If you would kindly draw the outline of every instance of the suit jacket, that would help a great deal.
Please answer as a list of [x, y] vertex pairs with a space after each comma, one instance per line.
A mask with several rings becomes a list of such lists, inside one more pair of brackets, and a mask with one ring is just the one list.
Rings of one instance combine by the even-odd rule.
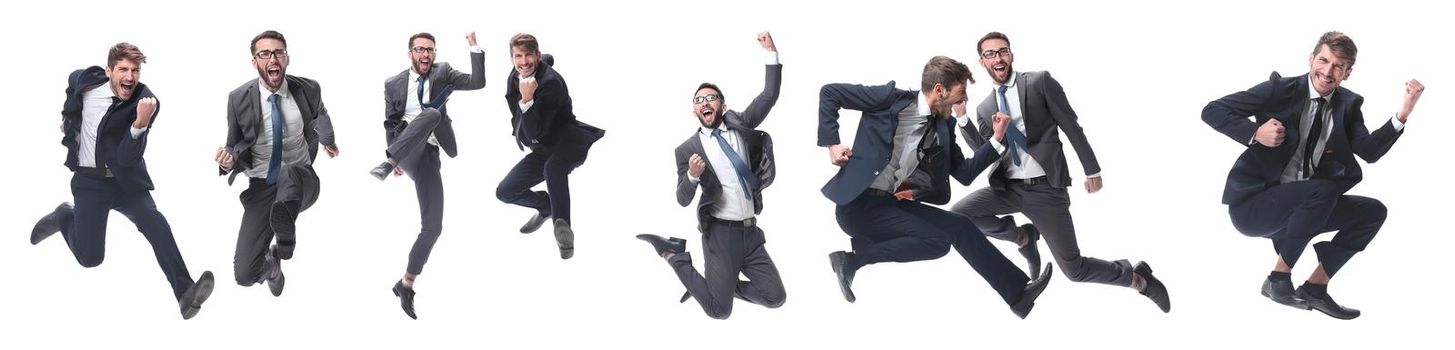
[[[1087, 141], [1084, 133], [1077, 120], [1077, 115], [1071, 107], [1062, 87], [1047, 71], [1020, 73], [1014, 77], [1020, 103], [1020, 109], [1025, 124], [1026, 146], [1030, 155], [1044, 169], [1049, 184], [1058, 188], [1067, 188], [1071, 182], [1059, 132], [1063, 130], [1078, 156], [1085, 174], [1098, 174], [1101, 170], [1093, 150]], [[969, 144], [978, 148], [992, 138], [992, 116], [999, 111], [998, 94], [992, 92], [977, 108], [978, 136], [976, 130], [967, 124], [962, 130]], [[993, 171], [989, 181], [992, 188], [1004, 188], [1007, 178], [1004, 171]]]
[[[847, 205], [867, 189], [891, 159], [894, 138], [898, 124], [898, 113], [916, 102], [918, 92], [897, 89], [892, 81], [885, 85], [871, 86], [844, 84], [830, 84], [822, 87], [820, 93], [818, 144], [824, 146], [839, 144], [839, 109], [846, 108], [862, 112], [850, 159], [821, 190], [823, 194], [838, 205]], [[929, 175], [931, 187], [928, 191], [915, 191], [928, 194], [914, 200], [937, 204], [946, 204], [950, 196], [949, 177], [953, 176], [964, 185], [971, 183], [978, 174], [999, 159], [993, 147], [987, 143], [978, 148], [972, 158], [966, 159], [957, 145], [950, 120], [935, 118], [932, 122], [936, 134], [935, 143], [921, 157], [917, 169], [924, 169]]]
[[[108, 168], [125, 193], [154, 190], [143, 156], [145, 152], [150, 127], [135, 138], [131, 137], [130, 129], [136, 118], [136, 107], [141, 98], [156, 97], [146, 85], [138, 82], [130, 99], [121, 102], [104, 115], [98, 127], [95, 151], [95, 160], [98, 168]], [[78, 153], [80, 148], [76, 139], [80, 134], [83, 123], [82, 109], [84, 104], [84, 93], [93, 88], [110, 88], [105, 86], [109, 81], [102, 67], [93, 66], [88, 68], [75, 71], [69, 75], [62, 115], [62, 126], [64, 134], [61, 142], [67, 149], [67, 157], [64, 164], [72, 171], [79, 169]], [[157, 108], [153, 115], [152, 124], [154, 125], [161, 106], [158, 100]]]
[[[250, 148], [255, 144], [258, 135], [263, 129], [263, 124], [258, 79], [254, 78], [243, 84], [229, 93], [227, 113], [228, 133], [224, 149], [234, 157], [234, 164], [227, 182], [232, 183], [239, 173], [244, 172], [252, 166], [253, 158]], [[304, 124], [304, 134], [310, 161], [316, 159], [319, 144], [336, 147], [334, 132], [330, 117], [321, 99], [321, 89], [316, 81], [287, 74], [285, 77], [290, 94], [296, 99]], [[219, 175], [226, 175], [230, 172], [219, 167]]]
[[[1299, 127], [1302, 117], [1308, 113], [1309, 93], [1309, 79], [1307, 74], [1294, 77], [1284, 78], [1274, 71], [1269, 80], [1244, 91], [1231, 94], [1210, 102], [1201, 113], [1205, 123], [1247, 148], [1234, 163], [1228, 176], [1222, 200], [1224, 204], [1238, 204], [1269, 188], [1280, 184], [1282, 172], [1305, 141]], [[1319, 165], [1310, 178], [1332, 180], [1341, 183], [1346, 191], [1362, 180], [1362, 171], [1354, 156], [1358, 156], [1373, 164], [1390, 149], [1403, 132], [1395, 130], [1392, 121], [1386, 123], [1372, 134], [1366, 128], [1361, 110], [1363, 97], [1341, 86], [1330, 97], [1331, 119], [1332, 129]], [[1250, 143], [1258, 127], [1271, 118], [1278, 120], [1286, 126], [1284, 142], [1277, 147], [1268, 147], [1256, 142]]]
[[512, 115], [511, 123], [518, 146], [534, 149], [542, 147], [553, 147], [559, 143], [573, 143], [589, 146], [604, 135], [604, 130], [578, 121], [572, 110], [572, 102], [566, 82], [553, 68], [553, 55], [543, 55], [535, 73], [537, 87], [534, 96], [534, 105], [523, 114], [518, 106], [521, 99], [518, 72], [512, 69], [507, 78], [507, 92], [505, 98]]
[[[472, 72], [468, 74], [455, 70], [447, 63], [434, 63], [427, 78], [430, 86], [427, 96], [435, 97], [448, 86], [453, 85], [455, 90], [477, 90], [486, 86], [486, 78], [484, 74], [484, 52], [471, 52]], [[408, 91], [410, 68], [385, 80], [385, 118], [383, 125], [386, 132], [386, 144], [392, 145], [395, 139], [407, 126], [407, 122], [403, 120], [405, 106], [408, 99], [417, 98], [416, 91]], [[457, 153], [453, 135], [448, 137], [440, 138], [440, 141], [450, 143], [440, 145], [451, 158]], [[437, 108], [443, 116], [448, 117], [445, 104]], [[436, 132], [453, 132], [453, 129], [436, 130]]]
[[[753, 199], [753, 209], [755, 214], [761, 213], [763, 205], [762, 190], [770, 185], [774, 180], [776, 169], [773, 152], [771, 136], [767, 133], [756, 129], [765, 119], [778, 99], [781, 82], [782, 65], [768, 65], [765, 81], [765, 88], [742, 113], [732, 110], [725, 112], [723, 121], [730, 130], [736, 130], [741, 138], [741, 143], [747, 150], [749, 160], [745, 159], [752, 171], [759, 179], [759, 187], [750, 189]], [[678, 176], [676, 196], [679, 205], [686, 207], [692, 202], [698, 187], [702, 188], [702, 196], [698, 203], [699, 231], [706, 232], [704, 224], [711, 219], [711, 214], [717, 207], [722, 195], [721, 181], [712, 169], [711, 162], [706, 155], [703, 143], [695, 130], [693, 135], [675, 149]], [[692, 154], [699, 154], [708, 165], [697, 183], [691, 182], [688, 177], [689, 160]], [[712, 147], [721, 147], [713, 143]], [[728, 174], [732, 178], [737, 174]]]

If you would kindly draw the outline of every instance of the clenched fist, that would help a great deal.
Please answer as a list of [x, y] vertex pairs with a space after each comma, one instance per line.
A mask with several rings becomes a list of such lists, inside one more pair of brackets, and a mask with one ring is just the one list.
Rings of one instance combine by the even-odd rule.
[[1285, 138], [1285, 129], [1282, 123], [1275, 119], [1270, 119], [1258, 128], [1255, 134], [1254, 138], [1258, 143], [1268, 147], [1276, 147], [1282, 144]]
[[705, 162], [700, 155], [695, 153], [690, 156], [689, 161], [689, 166], [688, 173], [691, 177], [696, 178], [700, 178], [702, 174], [705, 170]]
[[148, 127], [156, 111], [157, 105], [157, 100], [153, 97], [145, 97], [140, 100], [137, 105], [136, 118], [132, 128], [140, 129]]

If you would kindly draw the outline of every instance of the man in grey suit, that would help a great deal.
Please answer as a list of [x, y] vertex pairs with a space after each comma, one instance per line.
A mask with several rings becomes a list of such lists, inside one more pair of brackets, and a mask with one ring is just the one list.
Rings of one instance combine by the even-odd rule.
[[269, 30], [257, 35], [249, 47], [260, 78], [246, 82], [229, 94], [227, 111], [228, 134], [225, 145], [217, 150], [215, 158], [219, 166], [219, 175], [228, 175], [229, 186], [240, 173], [248, 178], [249, 187], [239, 196], [244, 209], [234, 257], [235, 281], [245, 286], [266, 282], [274, 296], [280, 295], [285, 284], [280, 261], [292, 258], [296, 241], [295, 222], [298, 215], [317, 200], [319, 193], [319, 179], [312, 166], [320, 144], [331, 158], [338, 155], [331, 120], [321, 98], [321, 91], [317, 81], [285, 74], [289, 59], [285, 39], [281, 33]]
[[409, 317], [417, 319], [413, 305], [413, 283], [425, 264], [442, 230], [444, 194], [440, 172], [440, 150], [450, 157], [456, 157], [456, 139], [444, 105], [451, 90], [477, 90], [485, 86], [484, 65], [484, 54], [476, 42], [475, 33], [465, 35], [471, 50], [471, 73], [457, 71], [447, 63], [435, 63], [436, 45], [434, 35], [420, 32], [409, 39], [408, 51], [411, 67], [385, 81], [385, 101], [386, 161], [369, 172], [382, 182], [392, 171], [396, 177], [406, 173], [414, 180], [420, 211], [422, 228], [410, 252], [405, 274], [393, 287], [393, 293], [400, 298], [403, 310]]
[[[978, 148], [990, 139], [990, 124], [995, 117], [1010, 118], [1011, 122], [1005, 136], [1006, 154], [992, 167], [989, 187], [978, 190], [955, 204], [952, 211], [969, 217], [987, 236], [1016, 243], [1035, 276], [1040, 265], [1040, 257], [1036, 243], [1043, 235], [1061, 271], [1073, 282], [1091, 282], [1131, 287], [1152, 300], [1164, 312], [1170, 311], [1170, 301], [1165, 286], [1154, 276], [1147, 262], [1139, 262], [1135, 267], [1126, 260], [1108, 261], [1081, 255], [1069, 209], [1070, 202], [1067, 190], [1071, 183], [1058, 129], [1064, 131], [1076, 152], [1087, 175], [1085, 185], [1089, 193], [1096, 193], [1102, 186], [1101, 169], [1060, 84], [1046, 71], [1018, 73], [1013, 70], [1013, 57], [1007, 36], [998, 32], [991, 32], [982, 37], [977, 44], [981, 64], [993, 79], [995, 88], [976, 110], [979, 131], [969, 124], [961, 106], [957, 112], [965, 138], [972, 148]], [[1024, 213], [1031, 223], [1016, 227], [1012, 213]]]
[[[772, 184], [775, 174], [771, 137], [765, 132], [756, 130], [774, 106], [779, 95], [782, 69], [773, 40], [768, 32], [758, 34], [759, 44], [769, 53], [764, 89], [743, 112], [727, 110], [724, 95], [716, 85], [704, 82], [696, 90], [693, 101], [693, 113], [702, 126], [675, 150], [678, 178], [676, 195], [679, 205], [689, 206], [699, 187], [703, 193], [696, 210], [706, 258], [706, 277], [694, 269], [690, 253], [686, 252], [685, 239], [646, 234], [636, 236], [652, 244], [658, 255], [665, 259], [687, 289], [681, 301], [695, 297], [709, 317], [726, 320], [732, 311], [734, 297], [771, 308], [781, 307], [786, 297], [781, 278], [765, 247], [765, 237], [755, 218], [762, 208], [762, 190]], [[738, 280], [741, 272], [749, 281]]]

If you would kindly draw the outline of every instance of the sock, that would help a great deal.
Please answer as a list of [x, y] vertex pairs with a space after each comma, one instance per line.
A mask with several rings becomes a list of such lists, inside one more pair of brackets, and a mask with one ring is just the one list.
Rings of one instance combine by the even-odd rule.
[[1280, 272], [1274, 271], [1270, 273], [1268, 278], [1273, 281], [1287, 281], [1291, 283], [1291, 273], [1287, 272]]
[[1327, 284], [1317, 284], [1310, 282], [1306, 282], [1299, 288], [1305, 289], [1312, 295], [1318, 297], [1323, 297], [1327, 296]]
[[1131, 288], [1139, 292], [1143, 291], [1146, 286], [1146, 280], [1141, 276], [1133, 273], [1133, 279], [1132, 283]]
[[414, 282], [414, 278], [409, 276], [405, 276], [405, 277], [401, 279], [401, 284], [408, 288], [412, 288], [412, 286]]

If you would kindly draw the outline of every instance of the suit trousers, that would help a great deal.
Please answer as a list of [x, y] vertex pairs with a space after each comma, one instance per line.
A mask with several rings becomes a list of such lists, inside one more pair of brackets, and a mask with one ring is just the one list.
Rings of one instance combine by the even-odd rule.
[[246, 286], [263, 282], [271, 273], [265, 259], [275, 235], [271, 225], [272, 207], [277, 203], [285, 206], [292, 211], [295, 218], [314, 204], [320, 195], [320, 180], [311, 165], [290, 165], [281, 170], [276, 184], [270, 185], [263, 178], [250, 178], [249, 187], [240, 194], [239, 198], [244, 210], [238, 235], [234, 258], [234, 273], [237, 284]]
[[[738, 223], [712, 221], [703, 225], [702, 248], [706, 257], [706, 276], [701, 274], [693, 267], [690, 253], [685, 252], [676, 254], [667, 260], [687, 290], [700, 304], [708, 316], [717, 319], [727, 319], [732, 312], [734, 297], [771, 308], [781, 306], [787, 297], [779, 272], [766, 250], [764, 233], [758, 226], [746, 227]], [[748, 281], [738, 280], [740, 272]]]
[[[570, 222], [570, 194], [568, 176], [575, 169], [584, 163], [591, 144], [582, 145], [571, 142], [563, 142], [553, 146], [535, 148], [514, 166], [498, 186], [496, 192], [497, 198], [503, 202], [536, 209], [541, 214]], [[545, 181], [547, 191], [532, 191], [531, 188]]]
[[[431, 253], [433, 248], [442, 232], [442, 226], [444, 203], [444, 193], [441, 174], [440, 148], [435, 146], [424, 147], [424, 152], [415, 159], [404, 163], [412, 165], [404, 168], [406, 173], [414, 181], [419, 206], [421, 222], [421, 229], [410, 252], [406, 272], [415, 275], [420, 274]], [[425, 143], [422, 139], [418, 143]]]
[[954, 205], [952, 211], [966, 216], [988, 236], [1012, 242], [1016, 239], [1015, 220], [1010, 214], [1021, 212], [1033, 223], [1044, 239], [1062, 273], [1072, 282], [1091, 282], [1121, 286], [1131, 286], [1133, 279], [1133, 266], [1126, 260], [1108, 261], [1081, 255], [1072, 217], [1069, 210], [1070, 202], [1066, 188], [1058, 188], [1044, 182], [1026, 184], [1011, 180], [1004, 188], [987, 187], [974, 192]]
[[1277, 254], [1290, 266], [1294, 266], [1307, 245], [1316, 236], [1324, 232], [1338, 231], [1332, 240], [1314, 244], [1315, 251], [1327, 274], [1332, 277], [1356, 253], [1364, 250], [1381, 228], [1386, 218], [1387, 208], [1379, 201], [1372, 198], [1343, 194], [1348, 186], [1337, 181], [1316, 179], [1276, 185], [1240, 203], [1228, 206], [1234, 227], [1247, 236], [1270, 238]]
[[433, 146], [428, 143], [429, 136], [434, 135], [440, 144], [453, 144], [453, 131], [449, 129], [452, 122], [449, 118], [440, 113], [437, 109], [427, 108], [404, 128], [387, 148], [386, 152], [387, 156], [408, 172], [417, 165], [410, 164], [421, 160], [427, 148]]
[[935, 259], [945, 255], [952, 246], [971, 267], [1010, 305], [1018, 302], [1029, 279], [1026, 275], [990, 243], [987, 239], [965, 216], [945, 211], [919, 202], [900, 200], [893, 197], [871, 194], [867, 191], [848, 204], [836, 207], [836, 215], [839, 225], [851, 238], [855, 259], [849, 263], [855, 268], [881, 262], [906, 262]]
[[71, 185], [74, 202], [73, 209], [59, 209], [55, 213], [60, 225], [60, 233], [79, 264], [85, 267], [95, 267], [102, 263], [105, 256], [106, 230], [110, 210], [118, 211], [134, 224], [151, 246], [158, 263], [172, 288], [176, 298], [180, 299], [185, 291], [195, 283], [191, 277], [177, 246], [169, 224], [163, 215], [159, 212], [149, 191], [124, 192], [116, 179], [96, 174], [77, 172], [72, 176]]

